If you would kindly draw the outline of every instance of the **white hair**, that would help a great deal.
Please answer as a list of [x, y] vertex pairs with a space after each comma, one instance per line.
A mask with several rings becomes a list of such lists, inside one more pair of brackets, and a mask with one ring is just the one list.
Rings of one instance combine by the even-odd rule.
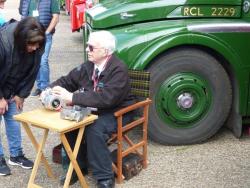
[[89, 41], [99, 41], [97, 42], [101, 45], [100, 46], [108, 50], [109, 52], [109, 54], [111, 54], [115, 51], [116, 47], [116, 40], [114, 36], [111, 32], [103, 30], [102, 31], [98, 31], [90, 33], [89, 37]]

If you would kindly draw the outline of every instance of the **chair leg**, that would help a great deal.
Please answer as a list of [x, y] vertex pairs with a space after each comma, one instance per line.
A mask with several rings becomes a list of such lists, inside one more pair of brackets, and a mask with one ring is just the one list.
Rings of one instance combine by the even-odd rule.
[[122, 149], [123, 145], [121, 144], [123, 144], [122, 129], [122, 118], [121, 116], [117, 118], [118, 129], [117, 140], [118, 141], [117, 144], [117, 183], [122, 183], [123, 179], [122, 178], [123, 174], [122, 176]]
[[122, 168], [122, 146], [118, 144], [117, 153], [117, 183], [122, 183], [123, 179]]
[[143, 124], [143, 143], [144, 141], [143, 150], [143, 167], [144, 169], [147, 168], [147, 144], [148, 144], [147, 141], [148, 143], [147, 137], [147, 133], [148, 117], [149, 105], [145, 106], [143, 114], [144, 114], [145, 122]]
[[143, 148], [143, 167], [144, 169], [147, 168], [148, 164], [147, 157], [147, 142], [145, 142]]
[[143, 153], [142, 158], [143, 156], [143, 167], [144, 169], [147, 168], [148, 163], [147, 160], [147, 134], [145, 128], [143, 131], [143, 142], [144, 142], [142, 150], [143, 150], [142, 153]]

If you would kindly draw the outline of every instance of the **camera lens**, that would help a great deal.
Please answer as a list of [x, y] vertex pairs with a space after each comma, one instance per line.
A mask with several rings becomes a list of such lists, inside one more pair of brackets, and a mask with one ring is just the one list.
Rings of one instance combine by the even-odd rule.
[[51, 104], [53, 108], [58, 108], [60, 105], [60, 100], [59, 99], [55, 99], [51, 102], [53, 103]]

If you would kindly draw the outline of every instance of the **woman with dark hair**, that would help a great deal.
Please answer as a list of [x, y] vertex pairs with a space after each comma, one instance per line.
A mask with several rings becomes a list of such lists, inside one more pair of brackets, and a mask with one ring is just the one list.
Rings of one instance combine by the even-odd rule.
[[44, 53], [42, 57], [41, 56], [41, 61], [39, 71], [36, 80], [36, 88], [34, 92], [32, 92], [31, 96], [36, 97], [34, 96], [39, 96], [44, 89], [48, 87], [50, 80], [49, 54], [50, 54], [51, 49], [53, 41], [53, 36], [55, 32], [56, 25], [58, 24], [60, 11], [59, 0], [20, 0], [19, 8], [19, 12], [21, 16], [22, 19], [28, 16], [31, 16], [37, 19], [46, 29], [46, 41]]
[[[33, 86], [38, 72], [42, 54], [43, 54], [45, 41], [45, 29], [34, 17], [28, 17], [19, 22], [11, 21], [0, 28], [0, 121], [5, 125], [10, 155], [9, 164], [12, 165], [16, 165], [26, 169], [31, 169], [33, 166], [33, 162], [27, 159], [24, 155], [21, 145], [21, 135], [20, 124], [13, 119], [13, 116], [21, 111], [23, 107], [24, 99], [28, 97]], [[0, 139], [0, 175], [11, 175], [10, 169], [6, 163], [4, 156], [2, 144]]]
[[[45, 29], [35, 18], [31, 17], [28, 18], [30, 19], [25, 19], [20, 21], [20, 22], [15, 29], [14, 34], [14, 40], [17, 47], [21, 52], [25, 52], [27, 49], [24, 48], [26, 47], [35, 45], [44, 46], [45, 44]], [[23, 45], [26, 44], [28, 45]]]

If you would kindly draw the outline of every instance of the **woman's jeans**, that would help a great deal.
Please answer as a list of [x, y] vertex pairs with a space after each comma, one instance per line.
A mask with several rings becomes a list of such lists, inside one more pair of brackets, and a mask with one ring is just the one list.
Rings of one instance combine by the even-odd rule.
[[48, 60], [50, 51], [51, 50], [52, 42], [52, 34], [46, 34], [46, 39], [45, 50], [41, 58], [40, 67], [36, 80], [37, 84], [37, 89], [43, 90], [47, 87], [48, 87], [50, 80], [50, 73]]
[[[16, 108], [16, 103], [13, 101], [8, 103], [8, 111], [6, 111], [4, 115], [5, 125], [5, 129], [7, 137], [8, 144], [10, 155], [11, 157], [15, 157], [24, 154], [22, 153], [21, 140], [21, 131], [20, 124], [16, 121], [13, 119], [13, 115], [15, 115], [19, 113]], [[2, 142], [1, 143], [3, 133], [1, 131], [0, 138], [0, 157], [3, 157], [4, 155], [3, 149]], [[0, 117], [0, 121], [2, 121], [2, 114]], [[2, 122], [1, 127], [3, 124]]]

